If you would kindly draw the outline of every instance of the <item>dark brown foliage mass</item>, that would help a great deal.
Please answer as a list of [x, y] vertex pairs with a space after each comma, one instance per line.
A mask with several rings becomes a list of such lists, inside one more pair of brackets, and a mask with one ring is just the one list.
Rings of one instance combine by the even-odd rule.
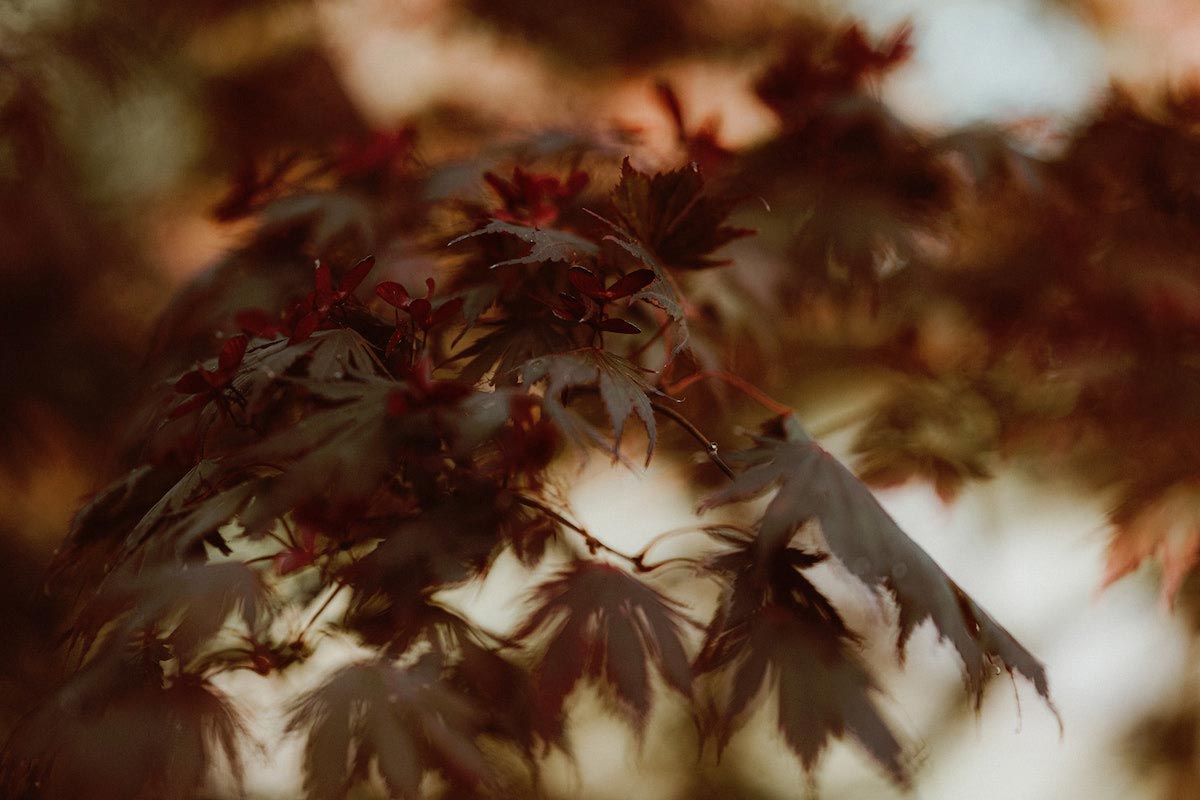
[[[109, 738], [133, 748], [135, 741], [104, 731], [138, 725], [144, 703], [157, 691], [200, 744], [209, 730], [227, 750], [238, 725], [210, 680], [224, 670], [245, 668], [268, 674], [305, 656], [304, 633], [281, 641], [270, 622], [284, 578], [301, 571], [352, 597], [341, 626], [380, 648], [382, 660], [346, 667], [295, 706], [289, 729], [307, 736], [305, 792], [312, 798], [340, 797], [375, 768], [396, 796], [416, 796], [426, 771], [476, 792], [494, 783], [480, 740], [507, 741], [530, 758], [532, 741], [564, 746], [568, 697], [581, 681], [602, 686], [639, 732], [657, 701], [652, 675], [689, 700], [695, 674], [735, 668], [733, 695], [711, 713], [714, 734], [726, 742], [768, 671], [778, 683], [784, 738], [810, 767], [830, 736], [854, 735], [901, 781], [900, 746], [873, 709], [871, 678], [852, 653], [853, 637], [825, 598], [796, 572], [789, 542], [806, 521], [819, 522], [830, 551], [870, 585], [887, 588], [901, 605], [901, 640], [926, 616], [960, 649], [971, 691], [981, 691], [986, 657], [1023, 672], [1046, 695], [1042, 667], [944, 575], [893, 523], [858, 482], [785, 419], [786, 439], [767, 439], [732, 460], [748, 465], [707, 506], [746, 500], [780, 486], [754, 537], [738, 555], [711, 562], [713, 578], [733, 576], [732, 595], [694, 665], [681, 606], [644, 582], [659, 566], [618, 553], [565, 519], [542, 489], [562, 445], [622, 453], [620, 439], [631, 415], [643, 424], [649, 459], [658, 438], [658, 415], [695, 430], [661, 386], [663, 365], [688, 354], [650, 346], [677, 323], [652, 285], [699, 266], [715, 266], [711, 251], [743, 231], [722, 226], [730, 203], [708, 198], [694, 166], [649, 177], [625, 162], [613, 202], [618, 222], [559, 230], [494, 220], [454, 241], [473, 247], [451, 280], [456, 297], [415, 299], [397, 282], [378, 282], [374, 302], [363, 288], [377, 260], [361, 259], [343, 269], [318, 261], [311, 290], [276, 313], [243, 314], [214, 358], [166, 381], [142, 462], [81, 512], [59, 560], [62, 578], [79, 592], [72, 636], [83, 665], [53, 702], [65, 726], [35, 714], [7, 753], [5, 778], [13, 788], [36, 783], [63, 797], [89, 763], [69, 749], [84, 740], [99, 759]], [[531, 566], [549, 555], [554, 528], [606, 562], [580, 556], [535, 590], [535, 605], [511, 637], [537, 652], [529, 674], [533, 710], [479, 703], [470, 667], [484, 657], [517, 672], [516, 652], [440, 603], [438, 591], [482, 576], [498, 553], [510, 547]], [[108, 797], [185, 792], [212, 756], [202, 743], [185, 752], [149, 736]], [[472, 326], [462, 315], [465, 294], [492, 281], [502, 285]], [[531, 253], [497, 262], [488, 242], [496, 236], [532, 243]], [[536, 324], [546, 335], [489, 349]], [[250, 644], [240, 651], [219, 645], [231, 633]], [[414, 666], [400, 667], [416, 648], [428, 650]]]
[[[452, 797], [508, 796], [513, 764], [532, 775], [547, 748], [570, 750], [571, 695], [595, 688], [640, 737], [662, 704], [687, 705], [718, 754], [757, 709], [776, 714], [781, 738], [809, 770], [833, 738], [851, 737], [900, 785], [911, 781], [904, 745], [877, 706], [881, 688], [860, 654], [860, 637], [805, 571], [828, 558], [898, 610], [898, 653], [926, 620], [961, 658], [968, 696], [977, 704], [990, 674], [1019, 673], [1049, 702], [1044, 667], [898, 527], [855, 475], [808, 436], [795, 414], [764, 394], [849, 368], [867, 371], [888, 389], [856, 442], [864, 478], [880, 485], [927, 478], [946, 499], [1001, 459], [1025, 456], [1116, 492], [1110, 579], [1158, 555], [1172, 593], [1200, 559], [1200, 477], [1196, 169], [1200, 156], [1188, 102], [1167, 103], [1157, 116], [1118, 98], [1054, 160], [1035, 160], [984, 129], [939, 139], [904, 125], [874, 95], [877, 80], [910, 54], [907, 28], [881, 40], [800, 20], [752, 89], [779, 124], [770, 137], [739, 150], [722, 145], [714, 127], [689, 135], [679, 97], [663, 83], [656, 89], [693, 161], [656, 171], [582, 133], [489, 151], [477, 161], [419, 159], [420, 126], [370, 133], [322, 78], [328, 66], [308, 50], [248, 81], [274, 124], [222, 129], [209, 160], [236, 174], [212, 216], [252, 226], [250, 239], [182, 293], [166, 314], [144, 370], [149, 383], [118, 446], [126, 470], [81, 508], [51, 570], [51, 590], [65, 607], [69, 677], [17, 726], [0, 762], [0, 784], [10, 797], [192, 798], [215, 768], [239, 779], [242, 719], [218, 685], [229, 670], [275, 675], [309, 659], [318, 626], [286, 631], [286, 608], [340, 609], [331, 625], [377, 654], [339, 669], [291, 705], [287, 732], [302, 739], [306, 797], [343, 799], [366, 781], [404, 798], [441, 784]], [[598, 450], [615, 459], [687, 456], [698, 447], [706, 456], [691, 474], [726, 521], [706, 527], [716, 549], [663, 560], [622, 552], [572, 521], [553, 482], [561, 461]], [[722, 47], [696, 33], [680, 4], [620, 3], [604, 12], [587, 58], [607, 67], [652, 63], [688, 46]], [[454, 607], [444, 592], [483, 579], [506, 552], [542, 575], [508, 635], [487, 630]], [[561, 55], [589, 2], [549, 20], [521, 2], [460, 5]], [[70, 221], [46, 217], [50, 187], [0, 183], [0, 203], [51, 241]], [[29, 264], [53, 251], [10, 233], [24, 267], [15, 285], [48, 297], [59, 279], [86, 306], [88, 276], [39, 277]], [[714, 613], [685, 606], [661, 575], [682, 562], [719, 593]], [[37, 91], [13, 62], [22, 109], [6, 109], [14, 119], [35, 120]], [[303, 106], [279, 74], [311, 77], [323, 115]], [[640, 23], [645, 40], [608, 36], [648, 7], [669, 35]], [[220, 108], [240, 92], [237, 75], [206, 82], [203, 96]], [[749, 448], [723, 456], [736, 425], [763, 423]], [[45, 402], [75, 403], [41, 372], [34, 387]], [[739, 397], [697, 382], [720, 380], [771, 411], [766, 423]], [[41, 316], [17, 326], [36, 340], [53, 322]], [[13, 147], [34, 148], [33, 129], [12, 131]], [[122, 385], [132, 371], [98, 369], [99, 379]], [[17, 347], [4, 368], [18, 371], [29, 353]], [[120, 260], [119, 239], [97, 257]], [[70, 182], [53, 168], [38, 180]]]

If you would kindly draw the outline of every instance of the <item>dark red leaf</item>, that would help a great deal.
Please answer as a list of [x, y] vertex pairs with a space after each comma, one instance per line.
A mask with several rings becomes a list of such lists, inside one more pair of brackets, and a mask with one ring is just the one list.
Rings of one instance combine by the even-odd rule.
[[573, 266], [568, 271], [567, 276], [572, 285], [582, 293], [596, 299], [604, 298], [605, 292], [603, 283], [589, 270], [583, 267]]
[[710, 701], [702, 727], [704, 734], [716, 736], [719, 754], [735, 731], [743, 725], [755, 700], [773, 688], [777, 694], [777, 721], [785, 740], [810, 771], [830, 739], [852, 734], [902, 785], [908, 782], [900, 745], [873, 702], [874, 682], [852, 648], [856, 641], [835, 609], [800, 571], [820, 562], [824, 556], [789, 548], [763, 570], [756, 557], [753, 537], [738, 530], [712, 532], [731, 548], [709, 558], [709, 568], [728, 581], [695, 663], [696, 673], [714, 675]]
[[172, 486], [163, 493], [158, 501], [128, 530], [118, 557], [119, 562], [133, 557], [136, 552], [143, 569], [152, 564], [181, 564], [199, 541], [209, 540], [222, 527], [233, 521], [253, 496], [254, 484], [236, 476], [232, 479], [223, 479], [221, 462], [217, 460], [202, 460], [189, 470]]
[[245, 735], [244, 722], [218, 689], [194, 675], [177, 675], [165, 688], [156, 682], [137, 679], [137, 665], [124, 660], [86, 668], [65, 687], [54, 701], [23, 721], [15, 734], [9, 737], [0, 772], [0, 789], [5, 796], [65, 800], [87, 797], [96, 800], [127, 800], [146, 797], [181, 798], [194, 796], [218, 764], [240, 786], [243, 772], [239, 739]]
[[605, 318], [598, 326], [600, 330], [618, 334], [637, 334], [641, 332], [641, 329], [626, 320], [618, 318]]
[[213, 388], [212, 373], [201, 368], [184, 374], [174, 384], [175, 391], [184, 394], [199, 394], [208, 392]]
[[282, 321], [279, 315], [257, 308], [239, 310], [235, 315], [234, 320], [238, 328], [251, 335], [267, 339], [274, 339], [286, 332]]
[[234, 370], [241, 364], [246, 352], [249, 340], [246, 335], [239, 335], [229, 338], [221, 349], [218, 359], [218, 369], [223, 373], [228, 373]]
[[378, 296], [391, 305], [403, 310], [408, 308], [411, 298], [407, 291], [400, 283], [390, 281], [380, 283], [377, 287], [375, 291]]
[[314, 288], [319, 296], [325, 296], [332, 293], [332, 275], [329, 266], [319, 261], [315, 264], [314, 275]]
[[606, 291], [606, 296], [611, 300], [621, 299], [628, 297], [640, 291], [653, 283], [656, 278], [655, 273], [649, 269], [641, 269], [629, 273], [615, 281]]
[[355, 291], [375, 265], [375, 256], [369, 256], [359, 261], [356, 265], [346, 272], [339, 283], [338, 292], [351, 293]]
[[413, 320], [417, 323], [419, 327], [428, 327], [422, 323], [428, 322], [430, 313], [432, 309], [430, 301], [424, 298], [417, 298], [411, 302], [406, 310], [412, 315]]
[[366, 777], [373, 763], [393, 797], [417, 799], [424, 774], [437, 771], [461, 787], [476, 788], [493, 781], [492, 768], [475, 742], [488, 725], [488, 714], [441, 680], [440, 660], [428, 655], [406, 670], [382, 661], [363, 662], [345, 667], [292, 706], [287, 732], [308, 731], [304, 754], [305, 796], [311, 800], [340, 800], [348, 797], [353, 786]]
[[649, 176], [634, 169], [626, 158], [622, 166], [622, 177], [612, 199], [620, 226], [654, 253], [665, 265], [679, 269], [701, 269], [720, 265], [727, 262], [711, 257], [713, 251], [733, 240], [750, 235], [753, 231], [724, 225], [726, 218], [738, 203], [738, 199], [716, 198], [703, 194], [703, 178], [695, 164], [673, 171]]
[[603, 350], [587, 349], [572, 353], [544, 356], [529, 360], [519, 368], [523, 385], [531, 386], [543, 380], [547, 382], [543, 403], [550, 418], [566, 433], [579, 442], [601, 442], [594, 430], [572, 417], [561, 401], [562, 392], [570, 387], [591, 386], [598, 389], [613, 430], [613, 449], [618, 449], [625, 424], [630, 416], [636, 414], [645, 427], [649, 439], [647, 461], [652, 454], [656, 439], [656, 422], [648, 393], [661, 394], [643, 380], [638, 367], [626, 359]]
[[902, 761], [902, 748], [871, 699], [876, 689], [873, 680], [839, 635], [817, 618], [770, 604], [737, 625], [710, 632], [709, 649], [696, 667], [701, 673], [713, 670], [718, 664], [725, 667], [725, 686], [716, 694], [718, 707], [712, 714], [721, 747], [741, 724], [753, 700], [773, 688], [776, 694], [778, 727], [786, 743], [800, 758], [806, 768], [812, 769], [830, 739], [850, 734], [903, 786], [909, 782]]
[[447, 301], [433, 311], [429, 318], [429, 324], [427, 327], [431, 328], [450, 319], [460, 312], [465, 302], [463, 298], [459, 297]]
[[577, 561], [537, 588], [536, 595], [540, 605], [513, 636], [524, 640], [538, 632], [548, 636], [533, 674], [536, 692], [535, 724], [538, 734], [549, 743], [562, 739], [566, 700], [580, 680], [588, 677], [610, 690], [622, 712], [639, 733], [643, 730], [653, 701], [647, 665], [651, 661], [668, 685], [686, 697], [691, 697], [691, 667], [683, 645], [679, 626], [683, 619], [677, 604], [616, 566], [589, 561]]
[[317, 329], [323, 320], [322, 315], [317, 312], [310, 312], [301, 317], [296, 323], [289, 339], [289, 344], [298, 344], [307, 340]]
[[963, 659], [965, 680], [977, 703], [981, 701], [983, 686], [997, 663], [1032, 680], [1039, 694], [1048, 700], [1049, 694], [1045, 668], [941, 570], [928, 554], [906, 536], [864, 485], [809, 437], [792, 416], [778, 418], [779, 435], [755, 436], [756, 447], [727, 457], [748, 466], [729, 486], [705, 499], [702, 509], [757, 497], [771, 490], [778, 489], [758, 522], [758, 537], [754, 546], [759, 564], [768, 565], [782, 554], [805, 522], [817, 521], [829, 551], [870, 588], [887, 591], [899, 603], [900, 627], [897, 645], [901, 652], [915, 625], [930, 618], [941, 636], [950, 641]]
[[563, 207], [568, 203], [587, 185], [588, 175], [578, 170], [572, 173], [565, 184], [553, 175], [533, 174], [527, 172], [518, 166], [514, 168], [512, 182], [505, 180], [491, 172], [484, 173], [484, 179], [503, 202], [503, 207], [494, 213], [496, 218], [513, 222], [526, 222], [536, 225], [553, 223], [559, 216]]
[[310, 528], [305, 528], [297, 545], [287, 548], [281, 552], [276, 554], [272, 561], [276, 574], [283, 576], [308, 566], [316, 561], [317, 553], [317, 536], [315, 531]]
[[610, 221], [596, 215], [598, 219], [616, 231], [618, 235], [605, 236], [602, 242], [602, 248], [607, 248], [606, 254], [616, 251], [614, 258], [632, 258], [635, 263], [648, 268], [657, 280], [649, 282], [645, 289], [637, 293], [634, 299], [643, 300], [663, 310], [673, 323], [676, 339], [669, 355], [673, 358], [688, 345], [690, 335], [683, 303], [672, 278], [655, 257], [641, 244], [629, 238], [629, 234]]

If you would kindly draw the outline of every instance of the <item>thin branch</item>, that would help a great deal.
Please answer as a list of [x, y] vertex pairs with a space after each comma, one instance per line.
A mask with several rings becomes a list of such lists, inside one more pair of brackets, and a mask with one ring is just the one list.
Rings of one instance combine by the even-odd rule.
[[719, 379], [735, 388], [773, 413], [779, 415], [789, 415], [793, 412], [790, 407], [774, 399], [757, 387], [740, 377], [724, 371], [716, 370], [701, 370], [685, 377], [665, 389], [670, 394], [676, 394], [702, 379], [711, 378]]
[[538, 511], [544, 514], [565, 527], [588, 538], [592, 538], [588, 532], [577, 524], [571, 521], [558, 512], [535, 499], [524, 495], [516, 494], [514, 496], [515, 501], [520, 504]]
[[731, 480], [736, 477], [734, 471], [719, 455], [717, 443], [706, 436], [688, 419], [675, 409], [651, 401], [652, 408], [673, 420], [698, 442], [702, 445], [708, 458]]
[[348, 587], [346, 583], [339, 583], [320, 606], [294, 640], [296, 644], [303, 642], [304, 637], [328, 607], [336, 596], [344, 589]]
[[628, 554], [607, 544], [589, 533], [586, 529], [571, 521], [555, 510], [530, 497], [516, 494], [515, 501], [546, 515], [566, 528], [579, 535], [583, 540], [590, 554], [595, 554], [602, 551], [620, 559], [626, 563], [637, 573], [646, 573], [656, 569], [669, 561], [676, 561], [680, 559], [670, 559], [666, 561], [648, 565], [645, 561], [646, 551], [644, 550], [635, 555]]
[[708, 534], [703, 528], [691, 527], [684, 527], [666, 531], [653, 537], [646, 543], [638, 553], [638, 557], [645, 558], [653, 548], [662, 542], [677, 536], [695, 534]]

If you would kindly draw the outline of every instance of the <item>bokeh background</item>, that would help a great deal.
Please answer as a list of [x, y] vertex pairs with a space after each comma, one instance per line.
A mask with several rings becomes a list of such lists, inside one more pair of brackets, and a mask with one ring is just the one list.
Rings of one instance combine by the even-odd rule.
[[[967, 135], [960, 171], [999, 160], [1010, 181], [1036, 186], [1041, 170], [1068, 150], [1085, 163], [1122, 159], [1162, 131], [1136, 129], [1127, 146], [1106, 139], [1080, 155], [1077, 138], [1124, 107], [1134, 117], [1172, 97], [1186, 98], [1200, 79], [1200, 8], [1188, 0], [851, 0], [827, 3], [775, 0], [583, 0], [554, 3], [525, 0], [15, 0], [0, 6], [0, 592], [7, 615], [0, 632], [0, 725], [5, 731], [54, 678], [54, 601], [40, 591], [42, 571], [82, 499], [122, 465], [122, 432], [148, 385], [204, 352], [206, 314], [227, 303], [221, 287], [307, 273], [304, 258], [263, 279], [254, 247], [286, 240], [305, 255], [361, 225], [354, 207], [281, 202], [250, 216], [230, 211], [230, 188], [250, 169], [308, 151], [340, 152], [346, 170], [401, 151], [420, 165], [439, 165], [419, 186], [433, 198], [483, 192], [478, 176], [517, 157], [568, 159], [575, 149], [636, 154], [643, 163], [671, 166], [690, 156], [717, 172], [728, 152], [762, 152], [766, 171], [781, 136], [779, 119], [753, 90], [754, 80], [778, 58], [780, 30], [844, 30], [856, 19], [870, 37], [884, 39], [910, 24], [912, 55], [873, 81], [869, 92], [912, 135], [945, 142]], [[1114, 498], [1102, 482], [1005, 463], [984, 471], [957, 464], [959, 478], [990, 472], [991, 480], [909, 482], [881, 494], [886, 506], [962, 585], [1046, 661], [1065, 730], [1025, 685], [993, 687], [978, 715], [964, 702], [953, 657], [925, 630], [911, 643], [903, 671], [893, 661], [884, 613], [850, 596], [898, 726], [918, 746], [916, 796], [927, 798], [1188, 798], [1200, 795], [1200, 685], [1195, 588], [1186, 583], [1173, 611], [1166, 608], [1153, 564], [1104, 589]], [[562, 774], [558, 791], [596, 797], [728, 796], [651, 739], [641, 748], [598, 713], [577, 734], [593, 756]], [[863, 455], [861, 431], [886, 384], [868, 370], [815, 372], [776, 353], [745, 368], [795, 407], [831, 450], [852, 462]], [[897, 793], [853, 746], [839, 746], [810, 779], [776, 743], [765, 719], [758, 732], [739, 738], [726, 759], [765, 796], [884, 797]], [[587, 528], [630, 541], [687, 522], [691, 502], [661, 503], [662, 486], [676, 485], [668, 466], [644, 476], [596, 467], [571, 498]], [[868, 141], [841, 225], [867, 210], [911, 222], [890, 208], [907, 150], [880, 157]], [[949, 312], [922, 327], [922, 357], [952, 373], [969, 355], [969, 331]], [[1000, 190], [985, 203], [940, 206], [975, 223], [980, 240], [1004, 235], [1002, 204], [1026, 202]], [[735, 257], [766, 260], [789, 210], [754, 210], [768, 246], [736, 250]], [[262, 797], [290, 796], [275, 761], [263, 760], [247, 786]], [[739, 330], [769, 356], [773, 331]], [[423, 257], [390, 240], [394, 264]], [[644, 514], [652, 490], [662, 519]], [[803, 308], [810, 319], [841, 307]], [[1195, 134], [1192, 122], [1173, 126], [1185, 138]], [[671, 86], [679, 119], [660, 88]]]

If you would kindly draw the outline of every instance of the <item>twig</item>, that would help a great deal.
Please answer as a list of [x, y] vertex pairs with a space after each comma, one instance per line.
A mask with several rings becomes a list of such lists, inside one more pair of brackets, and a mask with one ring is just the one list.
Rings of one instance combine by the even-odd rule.
[[568, 519], [558, 512], [534, 499], [521, 495], [515, 495], [515, 501], [544, 514], [581, 537], [591, 555], [601, 551], [620, 559], [632, 567], [635, 572], [644, 574], [653, 571], [666, 564], [684, 560], [688, 557], [679, 557], [648, 565], [645, 560], [649, 548], [655, 541], [635, 555], [628, 554], [607, 544], [589, 533], [586, 529]]
[[717, 443], [706, 436], [688, 419], [675, 409], [651, 401], [652, 408], [673, 420], [702, 445], [708, 458], [731, 480], [736, 477], [734, 471], [719, 455]]
[[344, 583], [340, 583], [336, 587], [329, 595], [310, 619], [309, 621], [294, 639], [295, 644], [303, 642], [304, 637], [314, 624], [329, 606], [333, 600], [348, 585]]
[[687, 376], [665, 389], [670, 394], [676, 394], [702, 379], [711, 378], [719, 379], [735, 388], [773, 413], [780, 415], [789, 415], [793, 412], [790, 407], [772, 398], [757, 387], [740, 377], [727, 372], [716, 370], [702, 370]]

